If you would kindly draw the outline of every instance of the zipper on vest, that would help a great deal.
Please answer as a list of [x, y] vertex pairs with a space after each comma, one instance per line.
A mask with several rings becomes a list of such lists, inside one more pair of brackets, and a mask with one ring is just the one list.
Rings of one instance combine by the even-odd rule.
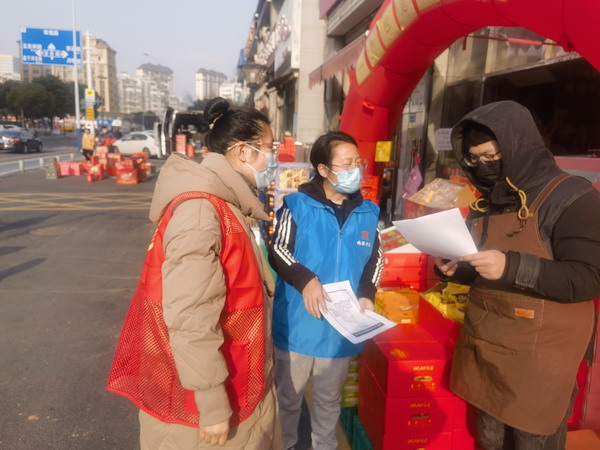
[[340, 228], [338, 232], [337, 252], [336, 257], [336, 267], [335, 278], [335, 282], [339, 282], [339, 273], [340, 263], [342, 244], [343, 235], [342, 228]]

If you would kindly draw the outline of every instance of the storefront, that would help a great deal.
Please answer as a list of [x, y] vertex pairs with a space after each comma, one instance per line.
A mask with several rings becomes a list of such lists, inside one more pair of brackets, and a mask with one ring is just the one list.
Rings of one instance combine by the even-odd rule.
[[[405, 153], [415, 147], [410, 144], [422, 135], [424, 147], [420, 153], [429, 159], [438, 157], [434, 136], [437, 128], [449, 128], [465, 113], [484, 103], [511, 98], [524, 104], [539, 116], [541, 129], [551, 148], [557, 155], [573, 151], [580, 153], [596, 147], [594, 120], [596, 113], [593, 107], [598, 87], [596, 67], [600, 67], [600, 52], [593, 44], [600, 11], [600, 4], [589, 1], [530, 1], [417, 0], [413, 2], [387, 0], [382, 6], [372, 22], [365, 46], [358, 59], [341, 117], [340, 128], [357, 137], [362, 154], [374, 163], [377, 142], [393, 140], [400, 130], [411, 135], [397, 137], [395, 141], [399, 170], [395, 188], [396, 195], [402, 183], [400, 178], [409, 166]], [[431, 69], [433, 61], [449, 47], [441, 97], [428, 88], [430, 99], [423, 114], [429, 115], [428, 108], [439, 111], [422, 124], [428, 128], [425, 133], [420, 133], [416, 114], [408, 109], [407, 100], [424, 75], [431, 74], [435, 86], [437, 73]], [[452, 172], [453, 162], [448, 152], [443, 152], [434, 166], [434, 175], [445, 176]], [[369, 174], [381, 175], [386, 166], [372, 163]], [[561, 142], [570, 142], [576, 134], [578, 142], [567, 151]], [[400, 203], [396, 200], [394, 214], [398, 216]], [[586, 61], [571, 52], [578, 52]], [[491, 25], [496, 28], [479, 29]]]
[[[370, 31], [350, 81], [339, 128], [358, 139], [360, 152], [371, 162], [365, 175], [386, 177], [386, 173], [393, 173], [393, 216], [402, 217], [407, 210], [401, 198], [411, 166], [419, 166], [426, 179], [455, 177], [461, 171], [449, 151], [449, 130], [466, 113], [485, 103], [509, 99], [518, 101], [530, 109], [545, 141], [563, 168], [590, 177], [590, 170], [600, 174], [600, 159], [571, 157], [600, 148], [596, 106], [600, 97], [600, 49], [593, 46], [595, 29], [600, 25], [600, 3], [589, 0], [386, 0], [371, 23]], [[383, 276], [375, 301], [375, 309], [400, 324], [414, 324], [395, 328], [396, 335], [373, 339], [360, 360], [358, 417], [375, 449], [418, 448], [475, 448], [472, 410], [443, 386], [448, 386], [440, 366], [450, 367], [468, 296], [469, 286], [440, 283], [433, 272], [432, 257], [402, 250], [394, 227], [381, 231], [384, 256]], [[590, 394], [588, 381], [600, 375], [600, 352], [596, 352], [593, 368], [581, 363], [577, 377], [579, 392], [567, 424], [569, 430], [598, 426], [597, 398]], [[463, 183], [455, 196], [462, 206], [468, 206], [472, 192]], [[436, 212], [436, 207], [423, 204], [422, 210], [413, 209], [414, 216]], [[453, 182], [446, 180], [442, 184], [433, 194], [441, 193]], [[384, 142], [392, 142], [392, 150], [383, 156]], [[389, 197], [378, 198], [383, 209], [390, 201]], [[411, 373], [410, 382], [403, 383], [402, 374]], [[435, 183], [430, 183], [412, 199], [420, 207], [415, 198]], [[407, 311], [418, 310], [418, 318], [408, 316]], [[420, 388], [427, 394], [415, 402]], [[416, 373], [425, 367], [428, 373]]]

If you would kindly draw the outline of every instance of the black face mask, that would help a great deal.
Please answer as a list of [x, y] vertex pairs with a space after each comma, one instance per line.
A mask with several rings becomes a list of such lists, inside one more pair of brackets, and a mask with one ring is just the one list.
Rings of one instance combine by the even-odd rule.
[[474, 168], [474, 172], [477, 179], [481, 184], [487, 187], [491, 187], [500, 179], [502, 172], [502, 160], [498, 159], [485, 164], [478, 162], [477, 166]]

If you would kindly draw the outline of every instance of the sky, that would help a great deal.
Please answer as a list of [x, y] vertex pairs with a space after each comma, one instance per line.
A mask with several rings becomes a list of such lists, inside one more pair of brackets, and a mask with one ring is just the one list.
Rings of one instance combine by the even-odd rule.
[[258, 0], [95, 0], [34, 0], [2, 2], [2, 24], [0, 28], [0, 54], [18, 55], [19, 50], [16, 41], [20, 39], [20, 27], [69, 30], [73, 28], [73, 1], [75, 5], [76, 30], [83, 32], [87, 31], [108, 43], [116, 52], [117, 71], [135, 75], [136, 68], [145, 63], [159, 63], [173, 70], [175, 95], [185, 98], [194, 95], [194, 74], [201, 68], [219, 71], [231, 78], [235, 73], [240, 50], [244, 47]]

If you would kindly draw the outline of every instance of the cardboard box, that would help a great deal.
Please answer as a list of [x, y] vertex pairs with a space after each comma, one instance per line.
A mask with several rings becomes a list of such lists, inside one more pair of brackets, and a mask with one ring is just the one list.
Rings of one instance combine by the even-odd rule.
[[137, 169], [123, 169], [117, 171], [117, 184], [123, 185], [127, 185], [138, 184], [139, 180], [138, 179], [138, 174]]
[[93, 164], [89, 166], [89, 168], [87, 176], [87, 182], [90, 183], [98, 181], [104, 179], [104, 170], [102, 165], [98, 164]]
[[176, 147], [175, 151], [177, 152], [185, 155], [186, 153], [187, 135], [185, 134], [177, 134], [176, 137]]
[[379, 351], [376, 346], [380, 343], [389, 342], [437, 342], [434, 337], [422, 327], [416, 324], [399, 324], [399, 325], [380, 334], [365, 342], [365, 347], [360, 360], [362, 365], [366, 365], [371, 368], [376, 364], [376, 360], [379, 356]]
[[415, 324], [418, 320], [418, 312], [419, 292], [405, 288], [400, 289], [379, 289], [376, 294], [375, 299], [375, 312], [376, 312], [399, 324]]
[[405, 204], [404, 218], [414, 218], [458, 207], [465, 218], [469, 212], [469, 206], [475, 197], [473, 190], [466, 184], [440, 178], [436, 178], [408, 199], [406, 199]]
[[383, 436], [376, 441], [372, 439], [374, 449], [389, 450], [447, 450], [452, 448], [452, 432], [435, 433], [433, 434], [420, 432], [414, 432], [409, 434], [387, 434]]
[[376, 336], [366, 343], [400, 342], [436, 342], [435, 338], [423, 327], [417, 324], [402, 324], [388, 330]]
[[584, 410], [583, 417], [581, 423], [581, 428], [587, 428], [596, 430], [600, 430], [600, 394], [588, 394], [584, 400]]
[[442, 396], [451, 394], [448, 388], [450, 365], [450, 352], [437, 342], [428, 342], [407, 341], [403, 342], [376, 342], [374, 346], [369, 347], [369, 355], [362, 361], [362, 365], [368, 367], [375, 376], [381, 386], [384, 393], [388, 398], [405, 397]]
[[144, 173], [144, 177], [146, 178], [152, 175], [153, 171], [153, 166], [149, 163], [146, 162], [141, 165], [140, 170], [142, 170]]
[[455, 411], [454, 414], [455, 419], [454, 424], [455, 429], [466, 429], [476, 431], [476, 409], [460, 398], [456, 396], [454, 398]]
[[382, 388], [376, 379], [376, 375], [363, 364], [360, 374], [359, 404], [358, 411], [359, 417], [375, 449], [387, 450], [408, 449], [433, 449], [446, 450], [451, 448], [452, 438], [452, 430], [454, 426], [454, 396], [434, 397], [430, 396], [390, 398], [384, 395]]
[[142, 152], [136, 152], [132, 154], [133, 159], [137, 158], [141, 158], [143, 163], [147, 162], [148, 156], [146, 153]]
[[104, 154], [108, 153], [108, 146], [96, 146], [95, 148], [95, 152], [98, 154]]
[[409, 432], [417, 430], [429, 433], [436, 433], [454, 430], [455, 397], [450, 395], [437, 397], [430, 396], [414, 397], [400, 397], [394, 398], [386, 396], [381, 387], [368, 367], [363, 365], [360, 372], [359, 407], [359, 416], [364, 425], [369, 421], [375, 421], [382, 434], [391, 433], [395, 434]]
[[72, 162], [70, 165], [70, 169], [71, 175], [76, 176], [81, 176], [84, 172], [81, 165], [83, 163], [77, 162]]
[[453, 430], [452, 435], [452, 450], [471, 450], [476, 448], [476, 443], [474, 435], [467, 429], [463, 428]]
[[382, 251], [383, 249], [384, 254], [395, 249], [405, 246], [408, 242], [394, 226], [381, 230], [380, 235], [380, 244]]
[[389, 287], [405, 287], [419, 291], [426, 290], [427, 262], [427, 255], [420, 253], [388, 253], [384, 253], [384, 265], [381, 277], [380, 286]]
[[58, 164], [59, 172], [61, 177], [70, 176], [71, 174], [70, 163], [68, 162], [59, 162]]
[[130, 171], [135, 169], [135, 161], [132, 159], [125, 159], [121, 161], [120, 161], [115, 164], [117, 171]]
[[[453, 352], [459, 337], [461, 329], [461, 324], [450, 319], [444, 316], [422, 296], [420, 296], [419, 303], [419, 324], [425, 328], [436, 340], [449, 350]], [[440, 293], [445, 284], [438, 284], [427, 292], [435, 291]]]

